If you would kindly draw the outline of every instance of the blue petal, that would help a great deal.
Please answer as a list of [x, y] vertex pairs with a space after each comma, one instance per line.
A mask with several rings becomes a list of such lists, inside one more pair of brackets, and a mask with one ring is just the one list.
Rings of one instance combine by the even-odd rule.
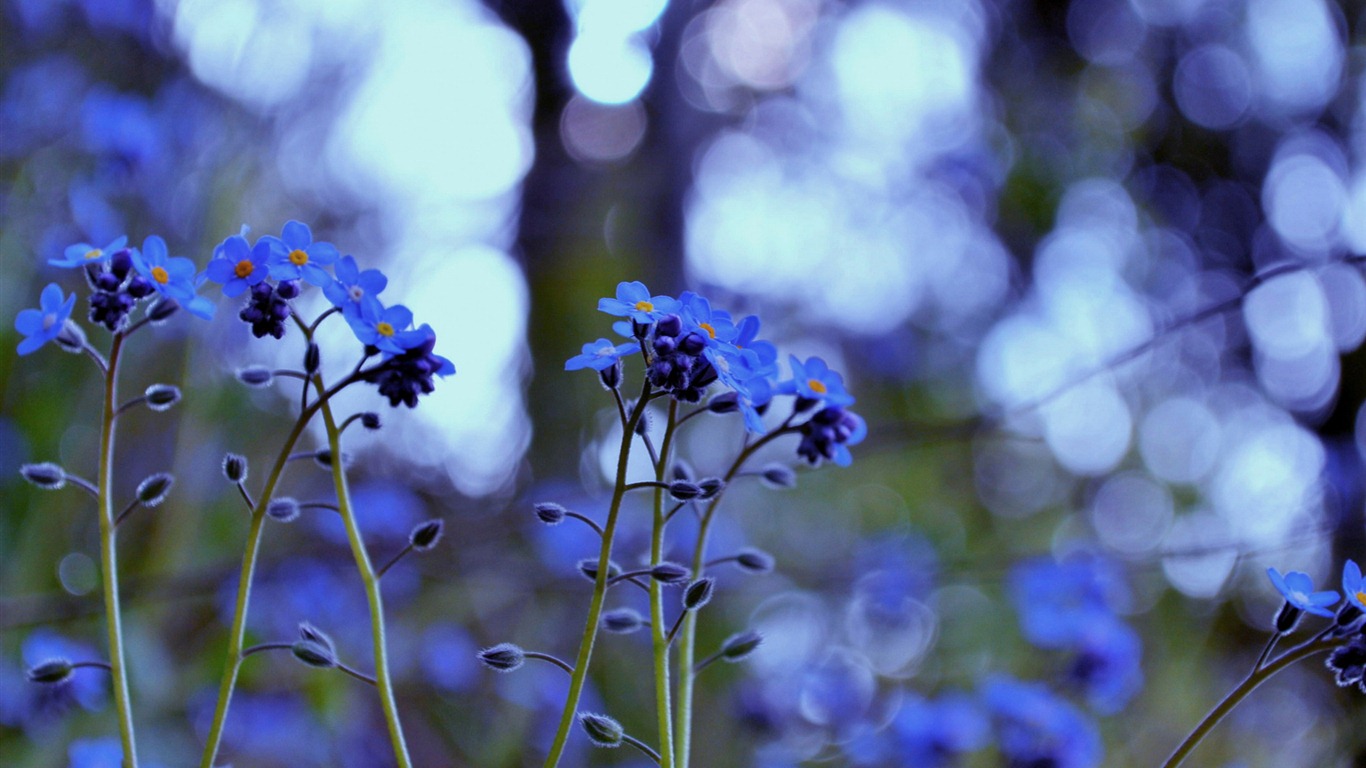
[[295, 220], [290, 220], [284, 226], [282, 232], [282, 241], [291, 249], [306, 249], [312, 242], [311, 230], [307, 225]]

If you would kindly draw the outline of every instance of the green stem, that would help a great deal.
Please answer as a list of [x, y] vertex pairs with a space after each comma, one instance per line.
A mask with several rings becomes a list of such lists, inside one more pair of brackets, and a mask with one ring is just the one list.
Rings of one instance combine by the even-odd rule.
[[328, 443], [333, 459], [331, 465], [339, 512], [344, 523], [354, 559], [364, 585], [370, 613], [375, 672], [375, 681], [396, 759], [400, 768], [411, 768], [412, 764], [399, 718], [388, 661], [383, 604], [379, 578], [370, 560], [352, 508], [340, 443], [341, 432], [327, 400], [327, 392], [319, 375], [314, 380], [328, 437]]
[[1307, 657], [1344, 645], [1351, 638], [1315, 639], [1288, 651], [1263, 667], [1256, 668], [1220, 702], [1216, 705], [1177, 748], [1162, 768], [1177, 768], [1211, 730], [1239, 703], [1264, 682], [1279, 671]]
[[[663, 586], [653, 578], [650, 583], [650, 596], [651, 628], [657, 716], [659, 736], [659, 762], [662, 768], [672, 768], [675, 748], [673, 737], [669, 667], [669, 650], [672, 637], [664, 619]], [[662, 561], [666, 519], [663, 507], [664, 502], [663, 481], [667, 468], [677, 421], [677, 400], [670, 399], [665, 434], [655, 461], [656, 479], [653, 508], [653, 520], [650, 563], [653, 568]]]
[[585, 624], [565, 704], [557, 731], [544, 764], [545, 768], [554, 768], [560, 761], [576, 717], [578, 704], [586, 679], [607, 588], [608, 572], [618, 515], [626, 489], [627, 467], [636, 424], [643, 415], [650, 390], [648, 382], [644, 386], [642, 396], [630, 414], [624, 421], [613, 494], [603, 532], [596, 578]]
[[[265, 483], [258, 501], [253, 506], [238, 588], [233, 620], [229, 633], [229, 647], [215, 712], [201, 762], [201, 768], [212, 768], [220, 747], [229, 707], [241, 665], [250, 595], [264, 529], [265, 511], [279, 481], [291, 451], [311, 418], [329, 397], [348, 382], [344, 382], [328, 393], [328, 397], [321, 397], [300, 414], [279, 452]], [[242, 488], [244, 497], [250, 499]]]
[[[678, 676], [678, 704], [675, 733], [677, 753], [674, 768], [688, 768], [690, 757], [690, 740], [692, 725], [692, 709], [695, 687], [695, 676], [699, 670], [694, 670], [697, 611], [689, 611], [684, 619], [679, 640]], [[745, 445], [723, 477], [724, 485], [722, 491], [712, 498], [701, 518], [692, 564], [693, 579], [701, 578], [706, 567], [706, 551], [710, 526], [717, 508], [731, 482], [749, 458], [761, 448], [776, 438], [797, 431], [790, 426], [793, 417], [789, 417], [780, 427], [751, 443]]]
[[124, 334], [116, 333], [113, 337], [105, 378], [105, 388], [101, 432], [101, 448], [97, 490], [99, 513], [101, 559], [103, 572], [103, 593], [107, 623], [111, 674], [125, 768], [137, 768], [135, 736], [124, 650], [118, 581], [115, 515], [112, 494], [113, 461], [115, 440], [114, 425], [117, 408], [117, 374]]

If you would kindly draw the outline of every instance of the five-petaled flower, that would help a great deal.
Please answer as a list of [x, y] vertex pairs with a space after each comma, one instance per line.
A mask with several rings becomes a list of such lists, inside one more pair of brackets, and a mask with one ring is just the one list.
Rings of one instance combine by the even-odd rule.
[[376, 301], [363, 303], [359, 314], [355, 317], [346, 316], [347, 321], [358, 339], [363, 343], [390, 355], [400, 354], [421, 344], [427, 339], [428, 331], [412, 330], [413, 316], [410, 310], [401, 305], [385, 308]]
[[627, 317], [641, 324], [651, 323], [659, 319], [665, 314], [677, 312], [681, 309], [680, 300], [667, 296], [652, 296], [646, 286], [638, 281], [619, 283], [616, 292], [616, 298], [604, 298], [599, 300], [598, 310], [614, 316]]
[[796, 394], [801, 397], [834, 406], [846, 406], [854, 403], [854, 398], [846, 392], [841, 375], [830, 369], [823, 359], [813, 356], [803, 363], [796, 356], [790, 356], [790, 366], [794, 379], [780, 383], [778, 391], [789, 394]]
[[314, 242], [310, 228], [301, 222], [290, 220], [283, 226], [281, 238], [267, 237], [261, 239], [271, 247], [269, 267], [271, 277], [278, 280], [303, 279], [316, 286], [325, 287], [332, 283], [333, 279], [323, 267], [328, 266], [337, 261], [339, 254], [335, 246], [325, 242]]
[[1274, 568], [1268, 568], [1267, 573], [1274, 586], [1289, 605], [1306, 612], [1325, 617], [1333, 617], [1333, 612], [1329, 609], [1339, 601], [1339, 594], [1333, 590], [1315, 592], [1311, 577], [1302, 572], [1292, 571], [1283, 576]]
[[149, 279], [157, 292], [161, 295], [174, 300], [192, 313], [205, 319], [212, 319], [215, 308], [211, 302], [195, 295], [195, 284], [196, 268], [193, 261], [184, 257], [170, 257], [164, 240], [160, 236], [152, 235], [145, 239], [141, 251], [136, 250], [132, 252], [133, 263], [139, 273]]
[[84, 242], [72, 245], [66, 248], [61, 259], [49, 259], [48, 264], [55, 266], [69, 268], [81, 267], [105, 261], [115, 252], [125, 247], [127, 240], [126, 236], [121, 236], [102, 248]]
[[1347, 601], [1361, 610], [1366, 611], [1366, 580], [1359, 565], [1349, 558], [1344, 565], [1342, 577], [1342, 588]]
[[602, 371], [616, 363], [621, 357], [640, 351], [637, 343], [631, 342], [615, 345], [609, 339], [601, 338], [594, 342], [583, 345], [581, 354], [567, 360], [565, 364], [565, 371], [587, 368]]
[[387, 278], [377, 269], [360, 270], [352, 256], [347, 255], [336, 261], [334, 266], [335, 278], [323, 286], [324, 294], [332, 304], [338, 308], [349, 318], [360, 318], [362, 304], [377, 301], [377, 296], [387, 286]]
[[65, 323], [70, 316], [76, 300], [75, 294], [64, 297], [60, 287], [54, 283], [46, 286], [40, 295], [40, 309], [24, 309], [19, 312], [15, 320], [15, 330], [27, 337], [19, 343], [17, 350], [18, 354], [25, 355], [32, 353], [48, 342], [54, 340], [61, 332]]
[[250, 287], [264, 281], [269, 270], [268, 263], [271, 251], [270, 242], [263, 238], [253, 246], [249, 245], [245, 237], [238, 235], [228, 238], [215, 249], [214, 258], [209, 261], [205, 273], [208, 279], [222, 284], [222, 291], [225, 296], [234, 297], [240, 295]]

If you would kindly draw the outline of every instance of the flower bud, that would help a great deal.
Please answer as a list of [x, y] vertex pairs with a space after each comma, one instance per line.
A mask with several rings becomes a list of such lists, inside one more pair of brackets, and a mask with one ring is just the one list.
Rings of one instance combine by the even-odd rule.
[[733, 635], [724, 641], [721, 651], [721, 656], [724, 661], [735, 663], [743, 660], [762, 644], [764, 638], [760, 633], [750, 630]]
[[263, 366], [248, 366], [237, 370], [236, 375], [237, 379], [242, 383], [248, 386], [255, 387], [266, 387], [273, 383], [274, 375], [271, 370]]
[[535, 504], [535, 512], [540, 521], [547, 525], [557, 525], [565, 520], [567, 511], [562, 505], [552, 502], [543, 502]]
[[87, 344], [87, 337], [82, 327], [74, 321], [69, 318], [64, 323], [62, 328], [55, 340], [61, 349], [70, 353], [80, 354], [84, 352]]
[[[313, 458], [316, 464], [323, 469], [330, 470], [332, 466], [333, 457], [330, 448], [322, 448], [313, 454]], [[346, 467], [350, 465], [350, 455], [343, 450], [341, 457], [342, 466]]]
[[605, 715], [590, 713], [580, 713], [579, 718], [580, 724], [592, 743], [596, 746], [606, 748], [613, 748], [618, 747], [623, 743], [624, 730], [620, 723], [612, 718]]
[[382, 424], [379, 415], [374, 412], [365, 412], [361, 414], [361, 423], [364, 428], [372, 431], [380, 429]]
[[274, 292], [282, 299], [289, 300], [297, 297], [301, 292], [301, 284], [296, 278], [295, 280], [281, 280], [277, 285]]
[[[577, 565], [578, 570], [587, 578], [591, 581], [596, 581], [598, 573], [598, 558], [586, 558], [579, 561]], [[621, 573], [620, 567], [614, 562], [609, 561], [607, 574], [608, 578], [613, 578], [617, 576]]]
[[521, 667], [525, 661], [525, 652], [518, 646], [511, 643], [502, 643], [480, 651], [477, 656], [480, 662], [494, 671], [503, 672], [511, 672]]
[[706, 407], [709, 412], [717, 414], [728, 414], [739, 410], [739, 401], [738, 394], [734, 392], [727, 392], [711, 398]]
[[288, 523], [292, 522], [300, 516], [300, 508], [298, 502], [290, 497], [278, 497], [270, 500], [266, 508], [266, 514], [277, 522]]
[[695, 476], [695, 472], [689, 463], [681, 459], [677, 459], [673, 465], [672, 470], [674, 479], [679, 480], [692, 480]]
[[715, 579], [711, 577], [704, 577], [694, 581], [688, 585], [683, 594], [682, 600], [683, 610], [688, 611], [697, 610], [706, 605], [711, 599], [714, 593]]
[[675, 337], [681, 332], [683, 326], [681, 317], [675, 314], [666, 314], [656, 322], [656, 335]]
[[763, 574], [771, 572], [775, 566], [774, 558], [769, 553], [753, 548], [744, 548], [736, 554], [736, 562], [738, 567], [751, 574]]
[[72, 662], [64, 658], [50, 658], [30, 668], [27, 672], [29, 682], [44, 684], [55, 684], [67, 680], [71, 675], [74, 669]]
[[677, 480], [669, 483], [668, 490], [671, 497], [677, 501], [688, 501], [700, 498], [703, 494], [703, 490], [699, 484], [686, 480]]
[[163, 501], [174, 483], [174, 477], [167, 473], [157, 473], [146, 478], [137, 486], [136, 494], [138, 502], [146, 507], [155, 507]]
[[660, 563], [652, 568], [650, 572], [651, 578], [665, 585], [674, 585], [683, 583], [690, 577], [690, 570], [678, 564], [666, 561]]
[[770, 463], [763, 468], [760, 476], [765, 485], [777, 489], [790, 489], [796, 487], [796, 474], [794, 470], [784, 464], [776, 463]]
[[304, 355], [303, 368], [305, 373], [310, 376], [316, 373], [320, 367], [320, 349], [317, 343], [313, 342], [309, 342]]
[[1303, 615], [1303, 611], [1286, 600], [1277, 612], [1273, 621], [1274, 629], [1278, 635], [1288, 635], [1294, 631]]
[[444, 527], [444, 521], [440, 519], [434, 519], [422, 523], [416, 526], [410, 534], [409, 540], [413, 550], [419, 552], [424, 552], [433, 548], [441, 538]]
[[610, 390], [615, 390], [619, 388], [622, 378], [622, 371], [623, 367], [619, 359], [617, 361], [598, 372], [600, 381], [604, 387]]
[[645, 622], [642, 616], [635, 610], [628, 608], [620, 608], [603, 613], [601, 619], [601, 626], [605, 631], [618, 634], [632, 633], [642, 628]]
[[705, 478], [698, 482], [701, 492], [699, 500], [710, 500], [722, 491], [725, 487], [725, 483], [721, 478], [713, 477]]
[[223, 472], [227, 480], [234, 483], [243, 482], [247, 478], [248, 472], [248, 462], [245, 456], [233, 453], [227, 453], [224, 457], [222, 465]]
[[67, 476], [63, 468], [54, 463], [48, 462], [22, 465], [20, 472], [24, 479], [43, 490], [54, 490], [61, 489], [66, 484]]
[[330, 647], [314, 640], [302, 639], [294, 643], [291, 647], [291, 651], [296, 659], [309, 666], [317, 668], [332, 668], [337, 666], [338, 662], [335, 653]]
[[147, 317], [153, 323], [159, 323], [163, 322], [172, 316], [179, 308], [178, 303], [172, 299], [162, 298], [151, 305], [147, 311]]
[[330, 636], [323, 632], [307, 621], [300, 622], [298, 629], [301, 640], [310, 642], [323, 647], [335, 656], [335, 646]]
[[181, 400], [181, 392], [178, 387], [166, 384], [153, 384], [145, 390], [145, 402], [148, 408], [155, 411], [166, 411]]

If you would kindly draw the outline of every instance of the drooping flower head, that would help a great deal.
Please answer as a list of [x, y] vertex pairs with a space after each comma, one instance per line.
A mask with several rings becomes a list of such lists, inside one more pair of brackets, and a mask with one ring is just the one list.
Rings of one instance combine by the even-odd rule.
[[70, 296], [64, 296], [59, 286], [54, 283], [45, 287], [40, 296], [40, 309], [22, 309], [17, 315], [15, 321], [15, 330], [26, 337], [18, 344], [17, 351], [19, 355], [26, 355], [35, 351], [48, 342], [56, 339], [73, 310], [76, 297], [74, 293]]
[[84, 242], [75, 244], [66, 248], [62, 258], [56, 258], [47, 260], [50, 265], [67, 268], [82, 267], [107, 261], [114, 252], [124, 248], [127, 242], [127, 236], [121, 236], [102, 248]]
[[329, 266], [338, 260], [339, 252], [332, 244], [324, 242], [314, 242], [310, 228], [301, 222], [290, 220], [283, 226], [281, 238], [267, 237], [261, 239], [270, 245], [269, 271], [272, 278], [279, 280], [289, 280], [302, 279], [316, 286], [325, 287], [333, 282], [333, 278], [323, 267]]
[[657, 321], [666, 314], [679, 312], [681, 305], [679, 300], [668, 296], [652, 296], [644, 284], [638, 281], [619, 283], [615, 298], [604, 298], [599, 300], [598, 310], [614, 316], [627, 317], [641, 324], [647, 324]]

